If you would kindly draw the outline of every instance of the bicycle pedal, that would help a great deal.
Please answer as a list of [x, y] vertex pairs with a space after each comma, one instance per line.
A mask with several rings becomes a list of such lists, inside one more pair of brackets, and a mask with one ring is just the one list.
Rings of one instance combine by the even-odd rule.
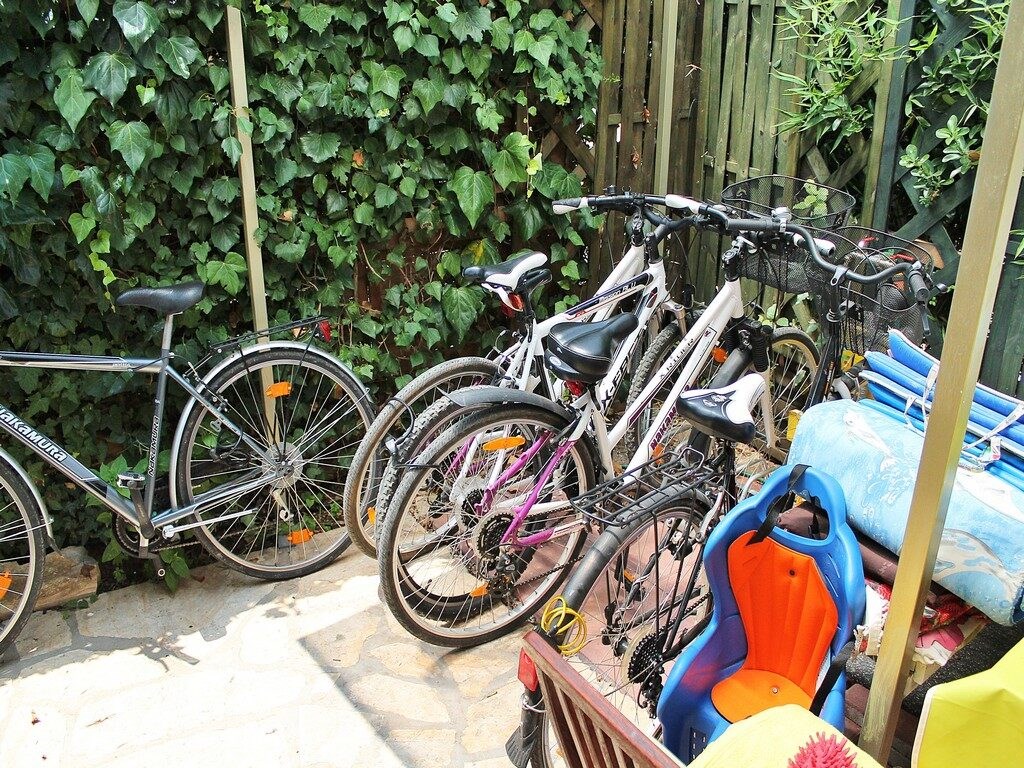
[[144, 488], [146, 484], [146, 475], [135, 472], [125, 472], [119, 474], [117, 478], [117, 485], [121, 488], [128, 490], [139, 490]]

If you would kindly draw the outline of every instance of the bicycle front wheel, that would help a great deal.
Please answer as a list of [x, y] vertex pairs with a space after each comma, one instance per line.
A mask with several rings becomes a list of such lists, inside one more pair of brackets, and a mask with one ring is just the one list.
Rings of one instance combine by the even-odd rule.
[[763, 427], [763, 421], [759, 423], [757, 435], [753, 444], [760, 452], [777, 462], [785, 463], [791, 443], [788, 434], [789, 415], [793, 411], [802, 411], [809, 401], [812, 385], [818, 365], [819, 357], [818, 349], [807, 334], [797, 328], [775, 329], [771, 339], [769, 378], [775, 439], [775, 443], [769, 447]]
[[[424, 642], [453, 647], [469, 647], [500, 637], [525, 623], [561, 584], [585, 543], [587, 531], [568, 501], [594, 485], [593, 460], [583, 441], [556, 453], [558, 436], [568, 424], [564, 418], [541, 408], [514, 405], [496, 412], [472, 414], [450, 426], [416, 460], [417, 466], [406, 471], [380, 533], [378, 556], [384, 600], [402, 626]], [[510, 540], [514, 517], [531, 493], [536, 493], [536, 504]], [[541, 473], [551, 460], [553, 470], [544, 482]], [[519, 541], [534, 534], [528, 546]]]
[[0, 656], [12, 644], [31, 614], [41, 584], [45, 546], [43, 532], [43, 511], [18, 469], [6, 456], [0, 456]]
[[196, 536], [211, 554], [229, 566], [254, 577], [273, 580], [290, 578], [314, 572], [332, 562], [350, 544], [338, 501], [355, 451], [373, 416], [366, 393], [356, 378], [338, 361], [323, 353], [298, 346], [274, 346], [242, 354], [211, 379], [205, 391], [221, 413], [242, 430], [252, 443], [238, 439], [210, 410], [197, 404], [187, 411], [172, 465], [179, 507], [189, 504], [205, 493], [242, 485], [272, 474], [277, 477], [250, 491], [242, 491], [197, 514]]
[[[349, 535], [357, 548], [368, 556], [376, 558], [376, 526], [385, 507], [378, 499], [387, 458], [384, 443], [388, 438], [400, 438], [408, 422], [424, 411], [446, 393], [469, 386], [492, 381], [500, 372], [498, 364], [485, 358], [468, 357], [444, 362], [429, 369], [413, 379], [382, 407], [356, 452], [345, 485], [342, 500], [342, 508]], [[389, 484], [382, 499], [390, 499], [393, 485]]]
[[[701, 525], [710, 507], [704, 496], [685, 487], [662, 505], [624, 526], [609, 526], [594, 543], [564, 586], [565, 609], [560, 616], [550, 616], [556, 626], [578, 613], [575, 630], [585, 633], [578, 651], [570, 663], [612, 703], [646, 733], [653, 729], [655, 710], [665, 676], [682, 649], [703, 629], [710, 617], [712, 603], [701, 560], [705, 532]], [[554, 739], [544, 737], [538, 741], [531, 765], [535, 768], [561, 768], [565, 763]], [[540, 725], [543, 735], [549, 731], [545, 717]]]

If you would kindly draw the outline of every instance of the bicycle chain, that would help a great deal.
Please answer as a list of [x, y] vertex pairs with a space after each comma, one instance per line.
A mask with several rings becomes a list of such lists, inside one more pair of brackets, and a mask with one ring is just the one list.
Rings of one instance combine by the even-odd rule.
[[[117, 515], [113, 529], [115, 539], [125, 553], [137, 558], [141, 556], [138, 541], [131, 541], [133, 534], [138, 537], [139, 533], [137, 529], [130, 528], [125, 520]], [[199, 545], [200, 543], [197, 539], [181, 540], [168, 540], [158, 533], [158, 538], [151, 541], [148, 549], [151, 554], [167, 550]]]

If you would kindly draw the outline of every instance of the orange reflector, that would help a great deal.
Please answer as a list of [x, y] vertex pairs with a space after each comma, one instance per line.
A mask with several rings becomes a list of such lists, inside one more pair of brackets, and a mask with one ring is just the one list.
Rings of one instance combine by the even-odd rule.
[[287, 539], [292, 545], [296, 545], [308, 542], [312, 539], [313, 535], [311, 531], [305, 528], [291, 532], [287, 535]]
[[628, 569], [624, 568], [622, 575], [626, 582], [631, 583], [636, 580], [636, 576], [633, 572]]
[[375, 524], [375, 521], [377, 513], [376, 507], [371, 506], [367, 510], [367, 514], [369, 524]]
[[277, 398], [290, 395], [292, 386], [290, 382], [276, 382], [268, 387], [266, 391], [266, 396], [270, 398]]
[[474, 598], [482, 597], [488, 594], [488, 583], [484, 583], [470, 591], [469, 595]]
[[660, 458], [664, 455], [665, 451], [665, 444], [656, 444], [652, 452], [652, 458], [656, 460]]
[[728, 356], [728, 352], [722, 347], [714, 347], [712, 354], [713, 361], [719, 364], [724, 363]]
[[513, 436], [493, 439], [484, 443], [482, 449], [487, 452], [511, 449], [516, 448], [522, 445], [526, 442], [525, 438], [521, 436]]
[[6, 594], [13, 582], [10, 572], [5, 572], [0, 575], [0, 599], [6, 596]]

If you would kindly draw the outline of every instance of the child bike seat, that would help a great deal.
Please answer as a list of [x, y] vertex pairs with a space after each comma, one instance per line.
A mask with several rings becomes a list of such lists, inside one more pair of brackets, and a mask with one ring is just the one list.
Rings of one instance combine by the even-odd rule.
[[476, 265], [465, 268], [462, 273], [465, 278], [476, 283], [485, 283], [506, 288], [511, 291], [518, 291], [522, 280], [526, 273], [545, 266], [548, 260], [546, 254], [539, 252], [531, 252], [498, 264], [490, 265]]
[[134, 306], [143, 307], [155, 310], [167, 315], [179, 314], [192, 307], [200, 301], [205, 289], [205, 285], [197, 280], [176, 285], [155, 288], [143, 287], [131, 289], [123, 293], [115, 299], [115, 305], [120, 306]]
[[755, 435], [755, 425], [751, 410], [764, 391], [765, 383], [762, 374], [751, 373], [731, 384], [715, 389], [708, 389], [684, 391], [676, 402], [680, 417], [687, 419], [695, 428], [712, 436], [742, 443], [750, 443]]
[[622, 313], [606, 320], [587, 323], [560, 323], [552, 328], [548, 336], [545, 363], [555, 376], [564, 380], [577, 380], [586, 383], [597, 383], [606, 375], [611, 366], [612, 360], [620, 342], [638, 327], [637, 317], [630, 313]]

